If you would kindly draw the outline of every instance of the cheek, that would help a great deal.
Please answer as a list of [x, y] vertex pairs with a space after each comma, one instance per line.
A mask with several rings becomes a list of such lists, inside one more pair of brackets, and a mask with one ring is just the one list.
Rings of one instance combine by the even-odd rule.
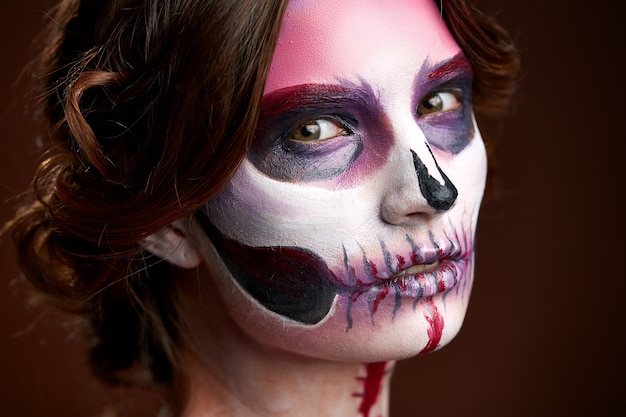
[[[484, 142], [482, 138], [481, 133], [472, 115], [472, 117], [463, 131], [472, 134], [464, 136], [461, 146], [463, 148], [457, 153], [448, 152], [443, 150], [438, 145], [433, 145], [431, 148], [436, 159], [443, 170], [450, 178], [459, 192], [457, 203], [467, 206], [471, 206], [475, 205], [477, 209], [481, 202], [485, 187], [487, 172], [487, 154]], [[446, 139], [444, 134], [441, 140], [449, 140], [452, 144], [456, 139]]]
[[446, 152], [455, 155], [461, 152], [472, 141], [475, 136], [475, 127], [471, 111], [461, 111], [459, 112], [449, 112], [430, 118], [435, 120], [420, 121], [419, 125], [431, 146]]
[[475, 200], [479, 206], [484, 192], [487, 174], [487, 155], [484, 142], [478, 128], [474, 121], [473, 128], [475, 134], [469, 145], [462, 152], [455, 156], [457, 168], [461, 173], [458, 177], [458, 184], [460, 192], [467, 200]]
[[[326, 257], [337, 251], [337, 243], [354, 236], [365, 226], [373, 224], [377, 217], [377, 195], [368, 188], [355, 188], [334, 190], [315, 186], [310, 183], [296, 184], [274, 180], [260, 173], [250, 162], [245, 160], [229, 186], [217, 197], [208, 203], [206, 208], [209, 219], [225, 236], [250, 246], [291, 246], [314, 248], [319, 255]], [[370, 182], [378, 183], [381, 179], [375, 174]]]
[[260, 146], [258, 141], [254, 144], [248, 154], [249, 160], [262, 172], [269, 177], [280, 181], [299, 182], [306, 182], [330, 180], [339, 177], [353, 166], [356, 159], [361, 153], [363, 146], [361, 136], [353, 135], [339, 140], [330, 140], [321, 142], [317, 144], [309, 144], [285, 141], [271, 146]]
[[[416, 175], [407, 158], [400, 158], [400, 151], [390, 151], [388, 141], [376, 146], [373, 140], [364, 139], [368, 151], [362, 153], [342, 177], [330, 180], [294, 183], [272, 179], [258, 170], [250, 160], [244, 160], [229, 186], [217, 197], [207, 204], [207, 213], [214, 224], [225, 236], [251, 246], [289, 245], [313, 248], [324, 257], [337, 255], [328, 253], [326, 249], [331, 243], [335, 245], [354, 240], [369, 230], [370, 237], [382, 227], [379, 214], [382, 194], [398, 181], [398, 172], [406, 172], [407, 177]], [[459, 192], [457, 205], [477, 213], [485, 185], [487, 161], [484, 145], [478, 128], [472, 123], [475, 134], [461, 152], [455, 155], [433, 148], [436, 158]], [[450, 212], [453, 217], [461, 214], [462, 209]], [[397, 164], [406, 164], [401, 170], [396, 169]], [[379, 162], [384, 158], [388, 158], [385, 165]]]
[[[341, 360], [375, 361], [406, 357], [436, 349], [453, 338], [462, 322], [472, 281], [471, 268], [453, 292], [413, 302], [407, 299], [398, 304], [398, 298], [391, 293], [387, 296], [357, 297], [344, 293], [343, 281], [337, 275], [337, 263], [325, 264], [329, 259], [335, 259], [344, 242], [357, 239], [362, 243], [378, 236], [391, 247], [397, 237], [380, 225], [364, 229], [364, 225], [377, 225], [377, 194], [388, 179], [375, 174], [367, 182], [369, 190], [331, 190], [276, 181], [264, 176], [248, 161], [244, 161], [228, 188], [207, 206], [207, 212], [222, 234], [229, 237], [229, 255], [220, 257], [227, 266], [220, 276], [220, 290], [230, 313], [244, 330], [260, 342], [310, 356]], [[456, 223], [469, 212], [477, 212], [484, 184], [486, 157], [479, 131], [467, 147], [457, 155], [443, 154], [442, 162], [457, 181], [464, 204], [456, 208], [450, 219]], [[260, 250], [253, 253], [242, 250], [241, 241]], [[296, 246], [316, 249], [312, 252], [292, 250]], [[473, 225], [458, 226], [457, 230], [473, 231]], [[277, 271], [285, 272], [285, 276], [273, 275]], [[278, 298], [267, 294], [281, 294]]]
[[[256, 342], [269, 347], [310, 357], [332, 360], [362, 362], [375, 362], [406, 358], [436, 350], [450, 342], [459, 331], [465, 316], [471, 288], [471, 279], [457, 291], [441, 296], [421, 300], [412, 308], [404, 308], [394, 316], [388, 311], [381, 311], [373, 316], [368, 309], [354, 309], [348, 313], [340, 295], [336, 298], [330, 312], [324, 320], [314, 325], [308, 325], [296, 322], [266, 309], [257, 300], [250, 298], [239, 286], [233, 291], [233, 282], [225, 272], [217, 277], [219, 291], [229, 314], [237, 325]], [[353, 315], [354, 324], [348, 331], [345, 317], [349, 314]]]

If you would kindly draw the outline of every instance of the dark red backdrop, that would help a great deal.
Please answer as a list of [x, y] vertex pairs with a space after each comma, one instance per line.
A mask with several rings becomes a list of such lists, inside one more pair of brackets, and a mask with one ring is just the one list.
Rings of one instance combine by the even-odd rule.
[[[498, 12], [502, 22], [516, 35], [523, 56], [524, 78], [516, 110], [503, 124], [483, 124], [497, 146], [498, 190], [484, 207], [479, 229], [477, 279], [466, 323], [459, 337], [442, 351], [400, 364], [394, 378], [391, 416], [597, 416], [622, 415], [626, 370], [624, 364], [625, 275], [621, 261], [624, 229], [622, 201], [626, 134], [623, 28], [624, 2], [613, 0], [598, 3], [557, 0], [546, 2], [505, 2], [479, 0], [486, 10]], [[0, 415], [10, 417], [74, 417], [91, 415], [111, 394], [105, 394], [84, 370], [83, 356], [75, 338], [60, 331], [60, 316], [49, 312], [35, 314], [24, 309], [24, 293], [10, 284], [17, 273], [6, 238], [0, 244]], [[51, 0], [0, 0], [0, 201], [0, 220], [5, 220], [13, 203], [10, 196], [24, 189], [33, 168], [33, 130], [20, 102], [25, 92], [14, 86], [32, 51], [31, 39], [40, 28]], [[134, 415], [153, 415], [148, 406]]]

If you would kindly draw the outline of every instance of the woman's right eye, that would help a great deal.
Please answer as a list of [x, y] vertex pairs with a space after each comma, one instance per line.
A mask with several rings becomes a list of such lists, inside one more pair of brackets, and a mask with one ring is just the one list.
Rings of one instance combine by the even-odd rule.
[[288, 139], [300, 142], [312, 142], [328, 140], [340, 136], [346, 136], [350, 132], [336, 121], [330, 118], [319, 118], [307, 122], [298, 126], [288, 134]]

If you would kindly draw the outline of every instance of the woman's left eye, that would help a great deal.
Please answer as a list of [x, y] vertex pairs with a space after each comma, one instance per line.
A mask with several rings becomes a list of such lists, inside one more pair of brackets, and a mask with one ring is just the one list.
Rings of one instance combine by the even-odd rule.
[[327, 118], [321, 118], [319, 119], [312, 120], [300, 125], [290, 132], [288, 136], [289, 139], [301, 142], [306, 142], [321, 141], [334, 138], [338, 136], [344, 136], [349, 134], [348, 130], [342, 126], [335, 120]]
[[450, 92], [439, 92], [430, 94], [423, 99], [418, 106], [417, 111], [417, 115], [420, 116], [436, 113], [446, 112], [454, 110], [460, 107], [462, 103], [454, 93]]

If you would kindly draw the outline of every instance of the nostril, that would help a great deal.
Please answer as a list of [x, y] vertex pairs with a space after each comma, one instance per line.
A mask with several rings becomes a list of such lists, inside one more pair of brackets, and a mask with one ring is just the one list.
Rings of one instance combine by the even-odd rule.
[[417, 189], [417, 184], [414, 184], [412, 188], [406, 187], [392, 188], [386, 195], [380, 207], [380, 217], [386, 224], [404, 226], [409, 225], [414, 226], [418, 224], [425, 224], [431, 221], [432, 217], [437, 215], [437, 211], [427, 204], [424, 198]]
[[413, 150], [411, 150], [414, 165], [418, 180], [420, 190], [429, 205], [436, 210], [446, 210], [450, 209], [456, 200], [458, 193], [457, 189], [447, 176], [441, 169], [429, 148], [428, 148], [437, 169], [443, 180], [443, 184], [429, 173], [427, 167]]

